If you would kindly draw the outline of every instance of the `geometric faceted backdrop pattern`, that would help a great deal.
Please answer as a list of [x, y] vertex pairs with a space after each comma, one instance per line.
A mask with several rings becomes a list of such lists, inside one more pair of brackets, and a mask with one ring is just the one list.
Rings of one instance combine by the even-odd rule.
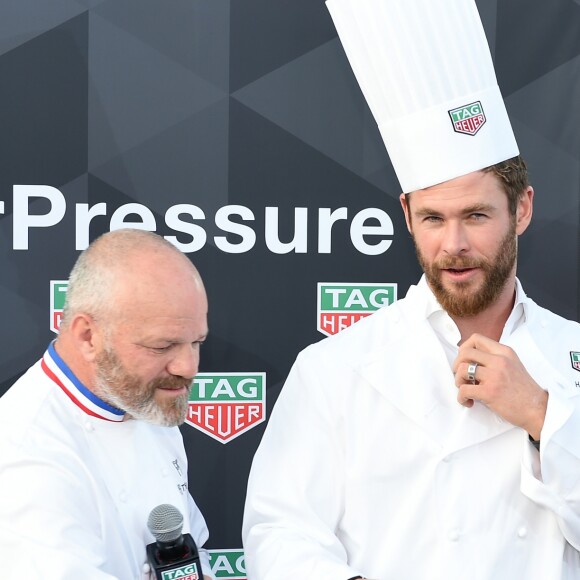
[[[210, 525], [210, 549], [241, 550], [240, 530], [247, 477], [253, 455], [284, 380], [299, 349], [324, 337], [319, 330], [319, 283], [342, 285], [353, 307], [374, 306], [365, 285], [395, 284], [400, 298], [420, 274], [398, 204], [399, 185], [374, 122], [350, 68], [323, 0], [21, 0], [0, 4], [0, 302], [3, 327], [0, 337], [0, 395], [38, 358], [55, 335], [51, 330], [51, 281], [65, 280], [80, 250], [102, 232], [125, 226], [146, 228], [168, 237], [193, 260], [203, 274], [210, 301], [210, 336], [202, 351], [203, 389], [198, 388], [190, 422], [182, 427], [190, 468], [190, 489]], [[534, 221], [520, 241], [519, 275], [530, 297], [567, 318], [579, 319], [580, 143], [580, 0], [479, 0], [478, 4], [502, 90], [522, 155], [527, 159], [536, 196]], [[347, 325], [357, 317], [346, 309], [333, 322]], [[232, 424], [231, 413], [243, 413], [240, 430]], [[213, 407], [205, 405], [208, 393], [216, 393]]]

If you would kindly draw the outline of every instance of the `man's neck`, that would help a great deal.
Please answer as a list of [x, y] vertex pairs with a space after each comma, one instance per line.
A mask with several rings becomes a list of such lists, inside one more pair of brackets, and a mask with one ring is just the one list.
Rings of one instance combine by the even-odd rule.
[[514, 305], [516, 292], [515, 278], [506, 283], [506, 287], [496, 302], [481, 313], [472, 317], [459, 318], [451, 316], [460, 331], [461, 337], [460, 344], [467, 340], [472, 334], [477, 333], [499, 342], [502, 335], [505, 324], [511, 313]]

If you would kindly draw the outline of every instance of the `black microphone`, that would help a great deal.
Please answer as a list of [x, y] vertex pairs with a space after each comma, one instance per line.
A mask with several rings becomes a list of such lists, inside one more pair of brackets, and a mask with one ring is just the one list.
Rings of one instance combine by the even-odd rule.
[[159, 580], [204, 580], [198, 550], [190, 533], [182, 534], [183, 522], [183, 516], [177, 508], [170, 504], [161, 504], [153, 509], [150, 513], [147, 522], [147, 526], [157, 542], [148, 545], [146, 548], [148, 560], [153, 577]]

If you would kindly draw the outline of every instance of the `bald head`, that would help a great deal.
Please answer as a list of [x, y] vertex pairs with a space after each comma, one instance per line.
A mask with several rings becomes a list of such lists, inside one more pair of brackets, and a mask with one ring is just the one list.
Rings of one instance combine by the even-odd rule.
[[162, 300], [164, 288], [185, 283], [194, 284], [203, 290], [203, 285], [200, 275], [188, 258], [163, 238], [154, 233], [133, 229], [123, 229], [104, 234], [97, 239], [82, 253], [71, 271], [61, 326], [61, 333], [65, 332], [75, 316], [81, 313], [87, 314], [102, 322], [111, 322], [123, 319], [129, 307], [139, 304], [142, 299], [148, 302], [155, 300]]
[[207, 317], [207, 297], [199, 274], [187, 257], [158, 235], [143, 231], [126, 229], [105, 234], [92, 243], [81, 255], [71, 272], [61, 327], [55, 346], [57, 352], [79, 381], [106, 403], [124, 411], [128, 417], [168, 426], [183, 423], [187, 412], [189, 391], [198, 369], [201, 345], [208, 334]]

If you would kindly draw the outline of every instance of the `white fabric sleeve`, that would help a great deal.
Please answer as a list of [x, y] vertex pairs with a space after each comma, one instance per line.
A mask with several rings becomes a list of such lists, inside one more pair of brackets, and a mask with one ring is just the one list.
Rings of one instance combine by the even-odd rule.
[[343, 436], [341, 432], [340, 385], [328, 385], [333, 382], [329, 375], [317, 376], [303, 351], [298, 358], [282, 390], [261, 443], [254, 458], [249, 479], [242, 534], [249, 580], [281, 580], [303, 578], [322, 580], [346, 580], [360, 573], [347, 565], [347, 553], [335, 533], [342, 511], [344, 461]]
[[580, 394], [557, 385], [550, 389], [546, 416], [541, 435], [540, 456], [528, 443], [522, 463], [521, 489], [523, 494], [554, 513], [558, 521], [559, 526], [566, 539], [576, 550], [580, 550]]
[[188, 494], [189, 522], [191, 536], [194, 540], [199, 552], [200, 560], [203, 572], [205, 576], [212, 577], [208, 551], [203, 547], [209, 536], [209, 532], [204, 517], [190, 494]]
[[41, 578], [45, 580], [112, 580], [116, 577], [103, 571], [105, 560], [116, 555], [104, 553], [97, 505], [91, 499], [91, 490], [86, 488], [85, 481], [72, 475], [70, 471], [50, 459], [28, 458], [24, 455], [0, 469], [0, 542], [1, 576], [3, 580], [19, 580], [23, 578]]

